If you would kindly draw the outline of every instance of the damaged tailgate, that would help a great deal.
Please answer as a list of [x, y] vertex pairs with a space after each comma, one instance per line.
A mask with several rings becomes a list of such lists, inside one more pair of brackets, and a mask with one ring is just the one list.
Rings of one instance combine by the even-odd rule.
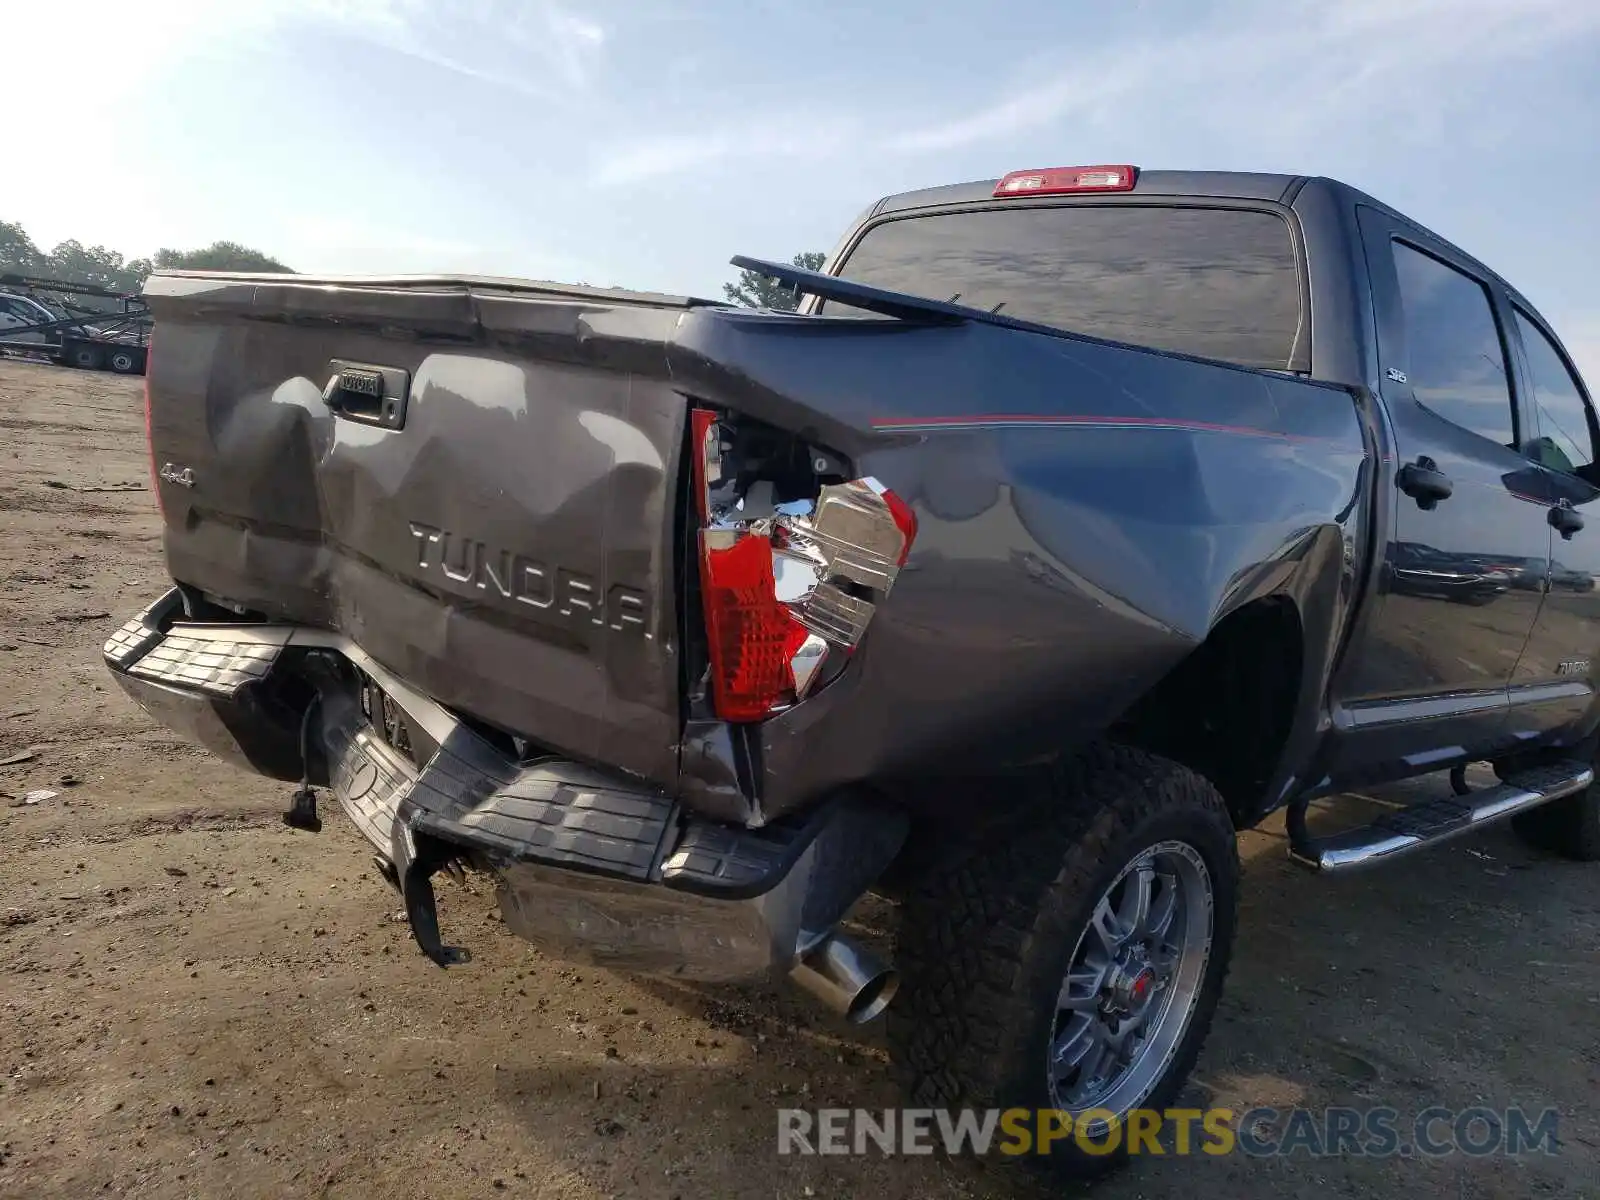
[[675, 782], [681, 717], [675, 536], [687, 401], [671, 387], [665, 347], [690, 299], [468, 278], [332, 280], [188, 273], [155, 275], [145, 289], [158, 326], [147, 382], [151, 446], [172, 577], [207, 599], [238, 611], [335, 631], [442, 704], [540, 747], [612, 764], [667, 786]]

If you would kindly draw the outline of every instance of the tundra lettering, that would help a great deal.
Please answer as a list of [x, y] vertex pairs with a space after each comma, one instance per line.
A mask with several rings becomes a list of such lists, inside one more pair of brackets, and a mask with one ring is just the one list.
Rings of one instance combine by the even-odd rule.
[[448, 580], [488, 590], [535, 609], [551, 609], [560, 597], [559, 616], [580, 618], [596, 626], [603, 625], [615, 631], [634, 630], [647, 639], [655, 637], [648, 624], [648, 595], [640, 589], [619, 583], [607, 590], [603, 614], [595, 607], [596, 584], [589, 577], [563, 567], [551, 569], [510, 550], [492, 550], [483, 542], [412, 520], [407, 526], [416, 544], [418, 569], [438, 568]]

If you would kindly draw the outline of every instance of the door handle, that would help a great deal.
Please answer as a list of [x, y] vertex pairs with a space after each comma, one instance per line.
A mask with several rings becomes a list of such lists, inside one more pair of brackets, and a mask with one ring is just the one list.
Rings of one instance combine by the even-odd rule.
[[1548, 523], [1566, 540], [1570, 540], [1575, 533], [1584, 527], [1584, 519], [1581, 513], [1572, 508], [1570, 502], [1564, 501], [1560, 505], [1548, 509]]
[[1434, 460], [1424, 454], [1414, 462], [1403, 465], [1397, 474], [1397, 486], [1406, 494], [1416, 500], [1418, 508], [1425, 510], [1432, 510], [1439, 501], [1450, 497], [1453, 493], [1453, 482], [1440, 470]]

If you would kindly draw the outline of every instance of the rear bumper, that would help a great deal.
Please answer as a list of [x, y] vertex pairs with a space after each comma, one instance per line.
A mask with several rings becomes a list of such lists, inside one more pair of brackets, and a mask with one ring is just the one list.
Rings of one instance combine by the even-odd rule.
[[279, 706], [274, 691], [258, 687], [287, 643], [290, 631], [284, 628], [237, 626], [227, 632], [189, 637], [182, 630], [183, 607], [180, 593], [174, 588], [128, 622], [103, 647], [104, 660], [118, 684], [156, 720], [237, 766], [281, 780], [299, 780], [303, 771], [300, 731], [294, 711]]
[[[843, 799], [753, 831], [692, 815], [659, 788], [556, 757], [516, 757], [392, 674], [346, 637], [297, 626], [188, 623], [176, 589], [126, 624], [105, 646], [106, 663], [119, 684], [156, 719], [239, 766], [270, 776], [327, 786], [393, 874], [420, 947], [442, 966], [464, 958], [439, 932], [431, 879], [439, 869], [459, 863], [492, 875], [506, 926], [560, 957], [641, 972], [723, 982], [787, 971], [826, 936], [899, 850], [905, 827], [900, 814]], [[372, 716], [368, 680], [404, 718], [405, 739], [386, 734], [393, 722]]]

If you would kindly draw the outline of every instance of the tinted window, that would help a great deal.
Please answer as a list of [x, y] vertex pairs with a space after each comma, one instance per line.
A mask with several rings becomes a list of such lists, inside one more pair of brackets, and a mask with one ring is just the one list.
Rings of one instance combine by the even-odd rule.
[[1263, 368], [1307, 370], [1305, 348], [1296, 346], [1302, 306], [1296, 254], [1286, 221], [1271, 213], [1208, 209], [1064, 206], [1060, 207], [992, 209], [893, 220], [870, 229], [850, 254], [839, 275], [872, 285], [989, 310], [1083, 334]]
[[1404, 314], [1408, 377], [1418, 399], [1439, 415], [1496, 443], [1514, 447], [1513, 410], [1503, 349], [1488, 292], [1480, 282], [1426, 254], [1398, 242], [1392, 244]]
[[1518, 310], [1516, 320], [1532, 378], [1534, 401], [1538, 410], [1539, 436], [1533, 447], [1535, 454], [1545, 465], [1570, 472], [1594, 462], [1593, 443], [1586, 407], [1580, 387], [1560, 353], [1539, 327]]

